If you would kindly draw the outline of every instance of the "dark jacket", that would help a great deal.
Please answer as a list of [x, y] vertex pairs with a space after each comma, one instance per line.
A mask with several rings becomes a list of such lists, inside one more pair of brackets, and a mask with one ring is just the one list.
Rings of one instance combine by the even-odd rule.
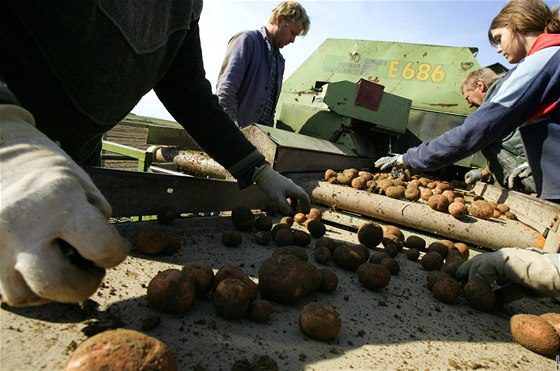
[[98, 154], [102, 134], [109, 130], [127, 115], [146, 93], [153, 89], [166, 108], [208, 154], [230, 171], [243, 186], [247, 185], [254, 168], [264, 162], [264, 158], [244, 136], [219, 105], [217, 97], [212, 94], [211, 85], [205, 77], [199, 34], [198, 21], [202, 7], [202, 0], [121, 0], [50, 1], [8, 0], [0, 4], [0, 73], [23, 107], [29, 110], [35, 117], [38, 129], [54, 140], [78, 163], [90, 165]]
[[518, 128], [521, 134], [528, 162], [531, 167], [539, 198], [560, 201], [560, 34], [542, 34], [536, 41], [534, 47], [523, 60], [506, 74], [500, 86], [494, 90], [483, 105], [466, 119], [463, 124], [430, 141], [408, 150], [403, 157], [405, 165], [420, 171], [432, 171], [453, 163], [480, 150]]

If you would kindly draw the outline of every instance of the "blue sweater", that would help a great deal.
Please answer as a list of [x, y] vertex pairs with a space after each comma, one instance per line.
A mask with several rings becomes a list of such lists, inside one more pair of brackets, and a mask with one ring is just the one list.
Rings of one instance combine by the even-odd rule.
[[532, 170], [538, 196], [543, 199], [560, 200], [560, 34], [542, 34], [534, 44], [544, 40], [548, 42], [543, 48], [531, 51], [527, 57], [505, 75], [503, 83], [491, 93], [486, 102], [476, 111], [465, 119], [462, 125], [451, 130], [432, 140], [410, 149], [403, 155], [404, 165], [420, 171], [433, 171], [462, 159], [478, 151], [517, 128], [521, 134], [528, 162]]
[[[217, 82], [217, 93], [221, 105], [229, 116], [242, 127], [259, 122], [267, 99], [271, 81], [270, 56], [270, 46], [266, 39], [266, 30], [263, 26], [260, 30], [244, 31], [233, 36], [228, 45], [226, 53]], [[277, 102], [281, 88], [285, 66], [285, 60], [279, 52], [276, 57], [277, 66], [276, 97], [275, 102]], [[272, 127], [272, 122], [266, 123]]]

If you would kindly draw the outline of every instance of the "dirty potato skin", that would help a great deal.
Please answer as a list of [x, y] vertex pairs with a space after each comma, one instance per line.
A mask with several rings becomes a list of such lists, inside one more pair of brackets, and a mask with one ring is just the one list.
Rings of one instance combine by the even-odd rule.
[[341, 321], [339, 313], [330, 304], [322, 303], [317, 303], [316, 302], [305, 305], [300, 314], [299, 319], [299, 327], [303, 333], [313, 338], [320, 340], [330, 340], [335, 338], [339, 333], [341, 329]]
[[90, 370], [166, 370], [171, 371], [178, 370], [175, 357], [164, 343], [155, 338], [134, 330], [124, 329], [115, 329], [102, 332], [86, 340], [77, 347], [66, 363], [63, 371]]
[[252, 289], [247, 284], [236, 278], [226, 278], [218, 284], [213, 294], [213, 301], [216, 312], [220, 317], [233, 320], [242, 318], [248, 314], [249, 306], [252, 299]]
[[176, 313], [182, 313], [188, 311], [193, 305], [196, 294], [196, 287], [192, 280], [188, 275], [177, 269], [167, 269], [154, 276], [148, 285], [147, 292], [147, 299], [151, 307], [161, 310]]
[[203, 262], [199, 261], [194, 261], [192, 262], [187, 262], [182, 268], [182, 272], [190, 276], [195, 286], [196, 290], [196, 296], [199, 297], [205, 296], [211, 289], [213, 284], [214, 273], [211, 267], [207, 264]]
[[141, 228], [136, 231], [133, 237], [134, 244], [137, 249], [141, 252], [150, 255], [155, 255], [163, 253], [167, 248], [170, 241], [170, 237], [166, 235], [163, 231], [157, 228], [148, 227], [144, 228]]
[[255, 224], [255, 217], [251, 210], [244, 206], [238, 206], [233, 209], [231, 213], [231, 218], [234, 225], [238, 230], [243, 231], [247, 231], [252, 229]]
[[473, 308], [483, 311], [488, 312], [493, 312], [495, 305], [495, 301], [496, 301], [494, 292], [491, 286], [487, 283], [481, 279], [475, 277], [467, 282], [463, 289], [465, 298]]
[[371, 222], [367, 222], [361, 226], [358, 230], [357, 234], [359, 242], [369, 248], [374, 248], [382, 242], [384, 233], [382, 228], [379, 224]]
[[515, 341], [531, 351], [542, 355], [551, 357], [558, 354], [560, 348], [560, 338], [555, 328], [549, 322], [537, 315], [525, 314], [516, 314], [510, 318], [510, 330]]
[[362, 249], [355, 245], [351, 244], [339, 244], [334, 250], [331, 259], [338, 267], [342, 268], [347, 270], [354, 271], [362, 264], [366, 262], [368, 257], [366, 258]]
[[371, 290], [381, 289], [385, 287], [389, 284], [391, 276], [389, 269], [383, 265], [379, 264], [369, 263], [364, 263], [358, 267], [357, 271], [358, 278], [360, 282], [367, 288]]

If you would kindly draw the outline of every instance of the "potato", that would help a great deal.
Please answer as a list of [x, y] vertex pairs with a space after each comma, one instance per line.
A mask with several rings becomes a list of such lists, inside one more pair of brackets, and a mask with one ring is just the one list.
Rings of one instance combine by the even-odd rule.
[[472, 202], [469, 209], [469, 213], [473, 216], [482, 219], [488, 219], [492, 217], [494, 212], [494, 209], [490, 203], [484, 200], [477, 200]]
[[239, 280], [246, 284], [251, 290], [251, 300], [256, 299], [257, 295], [257, 285], [239, 266], [231, 264], [227, 264], [220, 267], [214, 276], [213, 285], [214, 292], [219, 283], [223, 280], [229, 278], [234, 278]]
[[504, 213], [510, 211], [510, 209], [508, 205], [507, 204], [499, 203], [501, 204], [497, 204], [496, 209], [502, 213]]
[[193, 305], [196, 294], [196, 288], [194, 283], [188, 274], [183, 274], [179, 269], [167, 269], [156, 274], [149, 283], [147, 289], [147, 298], [148, 302], [153, 308], [174, 313], [182, 313], [188, 311]]
[[454, 244], [454, 248], [451, 250], [455, 249], [459, 251], [463, 257], [468, 258], [470, 253], [469, 247], [465, 243], [459, 242], [458, 242]]
[[279, 223], [275, 225], [274, 225], [271, 230], [271, 235], [274, 240], [276, 237], [276, 233], [281, 230], [284, 229], [288, 229], [289, 231], [290, 227], [287, 224]]
[[418, 236], [415, 235], [411, 235], [406, 238], [405, 242], [405, 246], [411, 249], [417, 249], [420, 251], [425, 251], [426, 243], [426, 241], [422, 238]]
[[427, 277], [427, 289], [432, 290], [434, 285], [437, 281], [442, 280], [448, 279], [449, 280], [453, 280], [453, 277], [447, 273], [442, 271], [436, 270], [432, 270], [434, 271], [429, 271], [426, 277]]
[[286, 245], [288, 246], [284, 246], [280, 247], [273, 251], [272, 256], [281, 255], [292, 255], [303, 261], [308, 261], [308, 256], [306, 251], [303, 247], [295, 245]]
[[412, 187], [410, 186], [406, 188], [404, 196], [407, 200], [412, 201], [416, 201], [420, 199], [421, 195], [420, 189], [416, 187]]
[[475, 278], [469, 280], [463, 289], [465, 298], [473, 308], [483, 311], [488, 312], [492, 312], [494, 309], [496, 300], [494, 291], [490, 285], [481, 279], [475, 277]]
[[315, 247], [324, 246], [328, 248], [329, 250], [333, 251], [336, 246], [336, 244], [335, 240], [331, 238], [326, 236], [322, 236], [315, 241]]
[[447, 304], [451, 304], [457, 301], [461, 291], [461, 287], [459, 283], [452, 279], [440, 279], [433, 284], [432, 291], [437, 300]]
[[402, 252], [404, 244], [403, 242], [399, 240], [396, 236], [390, 234], [384, 236], [382, 242], [383, 247], [386, 248], [392, 246], [396, 248], [398, 252]]
[[410, 248], [405, 250], [405, 254], [408, 260], [415, 261], [417, 261], [419, 257], [420, 253], [420, 252], [418, 249], [414, 248]]
[[449, 205], [448, 210], [449, 214], [451, 214], [454, 218], [459, 219], [461, 219], [467, 215], [468, 215], [468, 211], [466, 206], [464, 203], [458, 202], [453, 202]]
[[294, 221], [293, 217], [289, 216], [285, 216], [281, 218], [280, 223], [281, 224], [285, 224], [292, 228]]
[[347, 243], [338, 245], [334, 250], [331, 259], [338, 267], [348, 270], [355, 271], [361, 264], [365, 263], [367, 259], [362, 249], [352, 244], [345, 244]]
[[272, 239], [272, 236], [270, 232], [262, 231], [257, 231], [254, 236], [254, 239], [257, 244], [266, 246], [267, 245], [269, 244]]
[[370, 263], [379, 264], [381, 261], [382, 260], [386, 258], [390, 258], [390, 256], [385, 252], [381, 250], [378, 251], [374, 250], [375, 251], [371, 252], [369, 260], [368, 260]]
[[332, 251], [326, 246], [319, 246], [315, 248], [314, 253], [314, 258], [317, 263], [322, 264], [328, 264], [328, 263], [331, 259], [332, 255]]
[[322, 218], [322, 214], [319, 208], [311, 208], [308, 214], [306, 215], [307, 219], [314, 220], [321, 220]]
[[259, 231], [270, 231], [272, 228], [273, 223], [271, 219], [268, 216], [264, 215], [260, 215], [256, 217], [255, 222], [255, 228]]
[[231, 218], [234, 225], [238, 230], [243, 231], [247, 231], [252, 229], [255, 224], [255, 217], [251, 210], [247, 207], [243, 206], [238, 206], [233, 209], [231, 213]]
[[428, 254], [430, 252], [436, 252], [440, 254], [444, 259], [447, 257], [449, 250], [448, 246], [443, 242], [441, 241], [434, 241], [428, 246], [427, 250]]
[[145, 254], [152, 255], [156, 255], [165, 252], [168, 246], [170, 241], [170, 237], [166, 235], [163, 231], [157, 228], [149, 227], [144, 227], [136, 230], [133, 236], [133, 240], [134, 244], [139, 251]]
[[387, 286], [390, 282], [391, 276], [389, 269], [383, 265], [379, 264], [369, 263], [364, 263], [357, 268], [356, 272], [360, 283], [361, 283], [367, 288], [371, 290], [381, 289]]
[[230, 231], [224, 231], [222, 234], [221, 238], [222, 242], [225, 246], [234, 247], [241, 245], [243, 239], [242, 238], [242, 234], [237, 231], [232, 230]]
[[502, 214], [506, 216], [506, 218], [507, 218], [511, 220], [517, 220], [516, 214], [510, 211], [508, 211]]
[[446, 213], [448, 212], [448, 208], [450, 204], [449, 199], [446, 197], [440, 194], [433, 194], [428, 200], [428, 205], [434, 210]]
[[74, 351], [64, 366], [64, 371], [89, 370], [177, 370], [176, 359], [165, 343], [155, 338], [134, 330], [124, 329], [115, 329], [102, 332], [82, 342]]
[[352, 179], [351, 184], [352, 188], [357, 189], [364, 189], [366, 186], [366, 180], [360, 177], [355, 177], [357, 178]]
[[311, 235], [308, 233], [304, 231], [296, 229], [292, 229], [293, 243], [298, 246], [304, 247], [308, 246], [311, 242]]
[[321, 283], [318, 289], [320, 291], [325, 293], [329, 293], [335, 291], [338, 285], [338, 277], [334, 271], [327, 269], [318, 269], [321, 274], [322, 278]]
[[387, 187], [384, 191], [386, 196], [387, 196], [394, 199], [400, 199], [405, 198], [405, 191], [406, 191], [405, 187], [398, 185], [400, 186], [391, 186]]
[[363, 178], [365, 182], [369, 181], [373, 179], [373, 174], [367, 171], [359, 171], [358, 174], [359, 177]]
[[400, 241], [404, 244], [405, 238], [404, 234], [403, 233], [399, 227], [392, 225], [386, 225], [382, 227], [384, 236], [394, 236]]
[[256, 299], [249, 304], [249, 311], [248, 309], [249, 318], [253, 321], [261, 323], [268, 321], [268, 320], [273, 312], [273, 307], [270, 301], [260, 299]]
[[337, 174], [337, 172], [335, 170], [331, 169], [327, 169], [324, 174], [324, 180], [327, 181], [332, 178], [336, 178]]
[[338, 173], [336, 179], [336, 180], [339, 184], [348, 186], [351, 184], [352, 178], [343, 173]]
[[357, 169], [353, 168], [343, 169], [343, 174], [344, 174], [350, 178], [353, 179], [359, 176], [359, 172]]
[[430, 197], [434, 195], [433, 191], [431, 189], [427, 188], [421, 188], [420, 191], [420, 196], [422, 200], [427, 201], [431, 198]]
[[313, 302], [305, 305], [300, 314], [298, 323], [300, 328], [303, 333], [313, 338], [321, 340], [330, 340], [335, 338], [339, 333], [341, 329], [341, 321], [339, 313], [330, 304]]
[[386, 266], [389, 270], [392, 275], [398, 275], [398, 274], [400, 270], [400, 266], [396, 259], [389, 257], [382, 259], [379, 264]]
[[383, 251], [392, 258], [396, 258], [399, 252], [399, 248], [394, 244], [386, 244], [388, 245], [384, 246]]
[[426, 271], [439, 270], [443, 266], [444, 260], [444, 259], [440, 253], [433, 251], [425, 254], [420, 260], [420, 262], [422, 266]]
[[294, 222], [301, 225], [302, 224], [304, 224], [307, 219], [307, 218], [306, 214], [302, 213], [296, 213], [294, 216]]
[[296, 302], [308, 293], [318, 289], [322, 280], [321, 274], [315, 266], [307, 262], [305, 262], [291, 255], [278, 255], [269, 258], [264, 261], [259, 269], [259, 279], [258, 290], [263, 298], [282, 304], [292, 304]]
[[248, 314], [249, 304], [252, 299], [252, 292], [250, 287], [240, 280], [233, 278], [226, 278], [217, 285], [213, 295], [213, 303], [217, 314], [223, 318], [234, 320], [242, 318]]
[[320, 220], [314, 219], [308, 220], [311, 218], [308, 218], [307, 228], [309, 232], [313, 237], [318, 238], [322, 237], [326, 232], [326, 228], [324, 224]]
[[555, 328], [559, 335], [560, 335], [560, 313], [546, 313], [539, 316], [544, 319], [548, 322]]
[[539, 316], [530, 314], [514, 314], [510, 320], [510, 330], [515, 341], [526, 348], [534, 352], [542, 355], [551, 357], [558, 354], [560, 347], [560, 337], [554, 327], [544, 319]]
[[458, 256], [448, 257], [441, 268], [441, 270], [445, 272], [450, 274], [451, 276], [455, 276], [455, 274], [458, 269], [466, 260], [466, 259], [462, 257], [458, 252]]
[[274, 236], [274, 240], [277, 246], [282, 247], [282, 246], [293, 245], [294, 241], [294, 239], [292, 231], [290, 228], [284, 228], [286, 229], [281, 229], [276, 232]]
[[192, 280], [195, 286], [196, 292], [196, 297], [201, 297], [207, 294], [211, 289], [213, 287], [214, 273], [211, 267], [205, 263], [200, 261], [195, 261], [191, 262], [188, 262], [182, 266], [182, 272], [188, 275]]
[[384, 233], [383, 234], [383, 229], [379, 224], [372, 222], [367, 222], [362, 224], [358, 230], [357, 235], [359, 242], [369, 248], [374, 248], [382, 242]]

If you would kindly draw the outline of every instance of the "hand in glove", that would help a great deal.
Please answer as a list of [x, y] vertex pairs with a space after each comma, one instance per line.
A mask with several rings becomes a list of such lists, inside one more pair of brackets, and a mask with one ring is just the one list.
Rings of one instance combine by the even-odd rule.
[[522, 285], [531, 289], [542, 295], [549, 296], [556, 296], [560, 295], [560, 254], [545, 253], [537, 249], [503, 248], [494, 252], [480, 254], [468, 260], [460, 266], [456, 273], [458, 278], [464, 280], [478, 277], [491, 284], [496, 280], [505, 280]]
[[491, 174], [485, 169], [473, 169], [466, 173], [464, 177], [466, 185], [467, 184], [472, 184], [485, 178]]
[[304, 189], [297, 185], [290, 179], [285, 177], [272, 169], [270, 165], [266, 164], [256, 168], [254, 175], [253, 173], [252, 181], [275, 202], [276, 202], [281, 212], [286, 215], [293, 215], [294, 212], [286, 200], [289, 198], [296, 198], [300, 201], [303, 213], [308, 213], [310, 209], [310, 199]]
[[71, 303], [84, 301], [98, 289], [107, 268], [115, 266], [125, 259], [129, 250], [128, 242], [120, 237], [116, 229], [107, 222], [111, 212], [110, 206], [86, 173], [55, 144], [33, 126], [34, 121], [31, 113], [17, 106], [3, 104], [0, 108], [0, 161], [2, 170], [0, 175], [0, 229], [2, 237], [0, 241], [0, 290], [3, 300], [13, 306], [37, 305], [50, 301]]
[[392, 154], [387, 156], [379, 158], [375, 163], [375, 167], [380, 169], [382, 171], [393, 168], [394, 167], [399, 168], [403, 168], [405, 167], [403, 161], [403, 155], [397, 154]]
[[520, 180], [528, 177], [532, 175], [532, 171], [527, 162], [524, 162], [524, 163], [515, 168], [512, 172], [507, 179], [508, 181], [508, 188], [513, 189], [515, 184], [516, 179]]

